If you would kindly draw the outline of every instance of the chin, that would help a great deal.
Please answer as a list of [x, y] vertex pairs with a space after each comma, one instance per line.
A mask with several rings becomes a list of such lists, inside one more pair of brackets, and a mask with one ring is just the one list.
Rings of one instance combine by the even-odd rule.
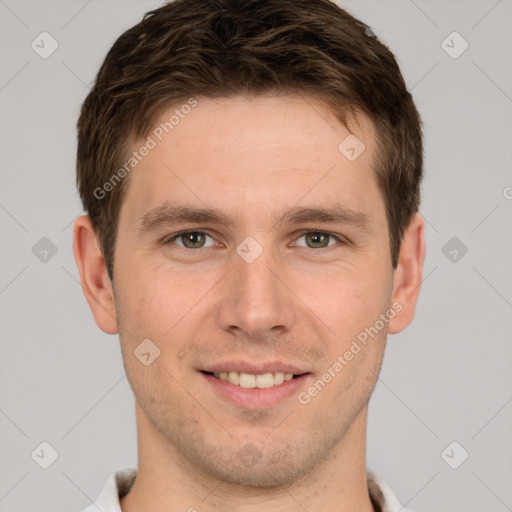
[[[285, 485], [296, 483], [303, 477], [310, 478], [310, 475], [318, 464], [325, 459], [330, 450], [327, 445], [302, 443], [298, 439], [296, 445], [266, 446], [259, 450], [252, 442], [242, 443], [236, 449], [236, 443], [221, 448], [198, 450], [194, 455], [194, 466], [206, 476], [237, 486], [270, 490]], [[189, 453], [189, 458], [193, 454]]]

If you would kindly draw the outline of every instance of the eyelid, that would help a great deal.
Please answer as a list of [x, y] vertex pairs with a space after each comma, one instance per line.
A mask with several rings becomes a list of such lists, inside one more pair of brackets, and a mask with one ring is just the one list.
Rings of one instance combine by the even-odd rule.
[[[340, 245], [347, 245], [351, 242], [343, 236], [320, 229], [305, 229], [298, 232], [295, 236], [293, 243], [295, 243], [298, 238], [311, 233], [318, 233], [330, 236], [336, 240]], [[190, 233], [201, 233], [215, 240], [213, 236], [203, 229], [187, 229], [164, 237], [161, 243], [165, 245], [175, 241], [183, 235]], [[179, 248], [189, 251], [197, 251], [201, 249], [205, 249], [212, 246], [210, 246], [193, 249], [178, 245]], [[335, 245], [330, 245], [322, 249], [324, 249], [336, 247], [336, 243]], [[309, 248], [307, 247], [294, 245], [297, 247]], [[318, 250], [318, 249], [308, 248], [314, 250]]]

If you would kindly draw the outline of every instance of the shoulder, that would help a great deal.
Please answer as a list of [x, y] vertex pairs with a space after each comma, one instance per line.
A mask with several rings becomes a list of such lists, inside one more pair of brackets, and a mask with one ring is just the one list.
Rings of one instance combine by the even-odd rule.
[[367, 468], [366, 472], [367, 474], [368, 489], [373, 505], [379, 507], [381, 512], [411, 512], [403, 507], [393, 491], [385, 481], [374, 473], [373, 471]]
[[99, 509], [103, 512], [122, 512], [119, 499], [129, 492], [135, 480], [137, 473], [137, 468], [123, 468], [110, 475], [105, 485], [95, 501], [80, 512], [98, 512]]

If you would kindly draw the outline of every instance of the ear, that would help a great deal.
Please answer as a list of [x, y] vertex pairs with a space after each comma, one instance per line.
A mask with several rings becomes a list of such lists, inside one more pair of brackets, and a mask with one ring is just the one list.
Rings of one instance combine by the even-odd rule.
[[393, 285], [392, 304], [397, 304], [396, 310], [400, 312], [392, 319], [388, 325], [388, 334], [394, 334], [400, 332], [408, 326], [412, 321], [414, 317], [416, 305], [422, 280], [423, 268], [425, 253], [424, 226], [424, 220], [419, 214], [415, 214], [405, 231], [400, 250], [398, 265], [394, 273]]
[[114, 334], [118, 333], [113, 290], [112, 285], [108, 276], [105, 261], [99, 245], [97, 235], [88, 216], [84, 214], [76, 219], [73, 230], [73, 247], [74, 255], [80, 276], [83, 292], [98, 326], [105, 332], [109, 334]]

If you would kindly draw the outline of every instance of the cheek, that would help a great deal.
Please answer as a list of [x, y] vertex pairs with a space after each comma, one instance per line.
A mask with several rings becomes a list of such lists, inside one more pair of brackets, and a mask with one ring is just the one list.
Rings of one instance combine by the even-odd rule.
[[340, 312], [347, 311], [354, 313], [356, 318], [364, 317], [366, 314], [370, 314], [372, 310], [377, 311], [383, 304], [388, 293], [389, 283], [377, 269], [373, 270], [367, 266], [365, 267], [362, 266], [358, 267], [345, 268], [336, 274], [331, 273], [324, 281], [324, 294], [328, 290], [328, 303], [334, 308], [339, 308]]
[[[315, 307], [319, 312], [320, 317], [334, 332], [333, 341], [330, 352], [338, 354], [342, 353], [349, 348], [352, 342], [360, 336], [364, 340], [366, 329], [372, 328], [379, 319], [381, 314], [385, 313], [389, 307], [391, 284], [391, 276], [387, 276], [381, 269], [381, 273], [359, 272], [347, 273], [329, 281], [329, 292], [323, 299], [318, 301]], [[379, 329], [379, 337], [385, 337], [385, 329]], [[377, 326], [381, 327], [381, 321]]]
[[160, 349], [160, 356], [157, 361], [162, 362], [177, 361], [179, 367], [182, 354], [196, 335], [200, 326], [211, 317], [211, 297], [208, 293], [216, 282], [196, 274], [187, 276], [164, 269], [146, 269], [133, 272], [133, 276], [123, 275], [119, 279], [123, 284], [120, 288], [116, 302], [120, 327], [121, 338], [127, 354], [132, 353], [143, 340], [149, 339]]
[[120, 328], [125, 333], [124, 340], [131, 343], [140, 342], [144, 339], [149, 338], [157, 343], [173, 325], [177, 321], [176, 317], [181, 310], [179, 306], [179, 294], [169, 286], [142, 271], [138, 271], [131, 275], [119, 275], [119, 284], [116, 295], [116, 309], [120, 323]]

